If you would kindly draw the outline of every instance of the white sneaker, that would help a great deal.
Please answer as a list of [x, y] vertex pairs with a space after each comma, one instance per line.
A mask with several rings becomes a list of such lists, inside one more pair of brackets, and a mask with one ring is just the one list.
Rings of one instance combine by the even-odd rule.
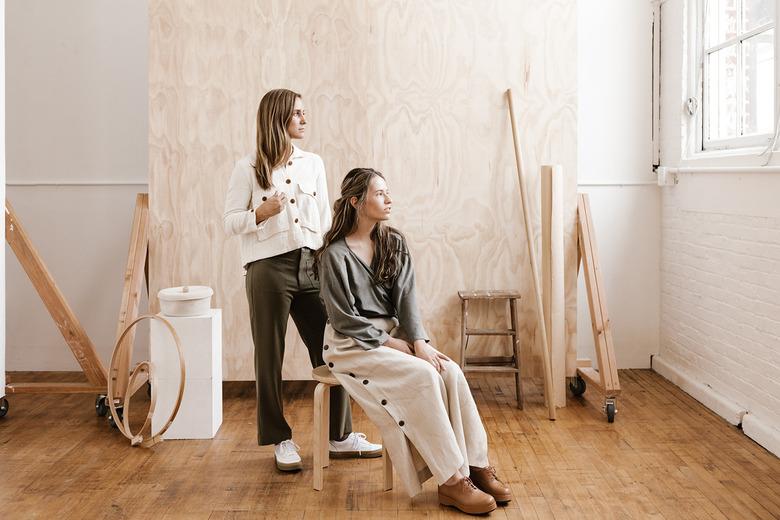
[[368, 442], [365, 434], [361, 433], [352, 432], [342, 441], [329, 440], [329, 453], [332, 458], [375, 458], [382, 456], [382, 445]]
[[275, 460], [277, 468], [282, 471], [296, 471], [302, 469], [302, 462], [298, 451], [301, 448], [290, 439], [288, 439], [274, 446], [275, 452]]

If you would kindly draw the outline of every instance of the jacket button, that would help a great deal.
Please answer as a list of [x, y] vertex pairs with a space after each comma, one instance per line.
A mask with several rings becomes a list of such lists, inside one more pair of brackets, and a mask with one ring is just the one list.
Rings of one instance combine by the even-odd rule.
[[370, 382], [366, 379], [364, 381], [363, 379], [363, 384], [366, 385]]
[[295, 203], [295, 199], [294, 198], [289, 201], [293, 204]]
[[383, 406], [387, 404], [387, 400], [385, 399], [384, 398], [381, 402], [381, 403]]
[[328, 366], [331, 368], [333, 368], [334, 364], [331, 362], [327, 364], [329, 365]]
[[291, 182], [291, 179], [287, 179], [285, 182], [288, 184], [292, 183]]
[[[328, 350], [329, 349], [329, 345], [324, 345], [324, 350]], [[296, 221], [297, 223], [297, 218]]]
[[317, 194], [315, 190], [313, 193], [313, 196], [316, 196]]
[[[297, 219], [296, 217], [294, 220], [294, 223], [298, 223], [299, 221], [298, 217]], [[327, 345], [325, 348], [327, 349]]]
[[399, 426], [403, 427], [405, 424], [406, 423], [402, 420], [398, 422]]
[[293, 163], [294, 162], [290, 160], [288, 163], [289, 166], [290, 164], [290, 167]]
[[354, 373], [349, 373], [350, 377], [356, 378], [354, 377], [356, 377]]
[[266, 201], [267, 199], [266, 195], [265, 197], [264, 195], [262, 198], [262, 201]]

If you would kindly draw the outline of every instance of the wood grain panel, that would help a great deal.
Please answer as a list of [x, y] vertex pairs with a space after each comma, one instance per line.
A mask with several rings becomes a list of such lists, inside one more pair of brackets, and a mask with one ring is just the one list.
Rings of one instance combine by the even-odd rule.
[[[251, 338], [237, 242], [222, 233], [221, 216], [227, 181], [235, 161], [253, 148], [255, 107], [265, 90], [285, 86], [303, 93], [311, 128], [301, 148], [321, 154], [326, 164], [331, 200], [337, 195], [341, 177], [353, 166], [372, 166], [386, 173], [396, 203], [393, 223], [407, 234], [416, 264], [424, 318], [433, 340], [448, 354], [458, 350], [460, 313], [457, 289], [516, 289], [530, 295], [530, 271], [524, 240], [504, 90], [511, 86], [516, 94], [526, 164], [533, 201], [534, 227], [539, 241], [539, 164], [562, 163], [565, 174], [566, 298], [567, 346], [574, 350], [576, 319], [575, 223], [576, 199], [576, 1], [454, 2], [327, 1], [287, 2], [268, 0], [205, 3], [150, 0], [150, 92], [151, 292], [182, 283], [211, 285], [216, 290], [214, 304], [224, 309], [224, 367], [226, 379], [253, 379]], [[523, 299], [519, 311], [526, 375], [540, 374], [541, 360], [534, 345], [535, 320], [531, 297]], [[285, 378], [309, 377], [309, 359], [291, 325]], [[504, 309], [474, 308], [475, 319], [497, 323]], [[499, 350], [501, 344], [485, 340], [471, 344], [475, 352]]]

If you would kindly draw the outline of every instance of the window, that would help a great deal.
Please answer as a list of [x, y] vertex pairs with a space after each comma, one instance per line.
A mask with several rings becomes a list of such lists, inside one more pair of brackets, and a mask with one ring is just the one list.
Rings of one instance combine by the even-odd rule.
[[701, 131], [701, 149], [707, 150], [766, 145], [774, 135], [778, 117], [778, 100], [776, 80], [776, 24], [779, 0], [701, 0], [700, 20], [702, 109], [698, 121]]

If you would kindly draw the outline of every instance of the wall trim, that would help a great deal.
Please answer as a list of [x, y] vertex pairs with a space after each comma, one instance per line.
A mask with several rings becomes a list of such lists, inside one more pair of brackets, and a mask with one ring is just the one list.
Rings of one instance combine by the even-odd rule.
[[749, 437], [775, 455], [780, 457], [780, 429], [764, 422], [754, 414], [746, 413], [743, 418], [742, 425], [743, 432]]
[[85, 180], [65, 181], [41, 180], [39, 181], [7, 181], [6, 186], [30, 187], [49, 186], [59, 187], [60, 186], [137, 186], [141, 185], [146, 186], [150, 183], [147, 181], [122, 180], [116, 181], [99, 181]]
[[658, 354], [651, 357], [651, 368], [656, 372], [680, 388], [698, 401], [733, 425], [739, 425], [747, 411], [724, 396], [718, 393], [709, 386], [696, 380], [692, 376]]
[[676, 167], [672, 167], [660, 166], [656, 169], [658, 173], [665, 172], [671, 174], [695, 174], [699, 173], [708, 174], [724, 173], [729, 174], [773, 174], [780, 173], [780, 166], [716, 166]]
[[578, 182], [577, 185], [579, 187], [617, 187], [640, 186], [657, 186], [657, 181], [640, 181], [618, 182], [593, 182], [585, 181], [583, 182]]

